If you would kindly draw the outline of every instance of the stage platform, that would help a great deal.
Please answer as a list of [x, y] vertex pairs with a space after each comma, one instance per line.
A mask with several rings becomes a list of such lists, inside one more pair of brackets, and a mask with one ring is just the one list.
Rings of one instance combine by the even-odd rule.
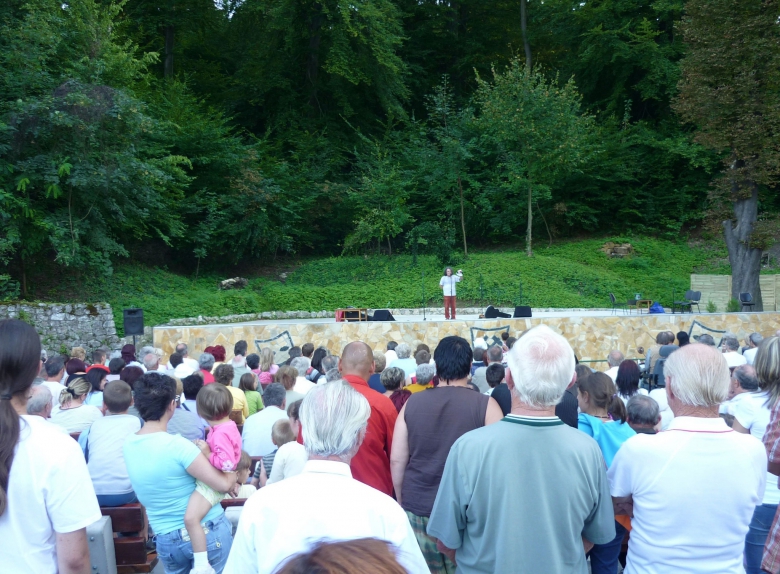
[[535, 310], [531, 319], [479, 319], [477, 314], [458, 315], [456, 320], [445, 321], [442, 309], [426, 315], [394, 313], [396, 322], [337, 322], [332, 318], [302, 318], [274, 319], [229, 323], [155, 326], [153, 330], [154, 346], [162, 349], [166, 360], [178, 342], [187, 342], [191, 358], [196, 358], [207, 346], [223, 345], [231, 358], [234, 342], [243, 339], [249, 343], [250, 352], [257, 352], [261, 347], [269, 346], [277, 352], [277, 361], [286, 356], [286, 348], [308, 342], [326, 347], [334, 354], [340, 354], [344, 346], [351, 341], [362, 340], [376, 350], [385, 350], [387, 341], [405, 342], [413, 347], [423, 342], [433, 349], [441, 338], [450, 335], [459, 335], [472, 342], [478, 337], [492, 340], [505, 331], [515, 337], [532, 326], [544, 323], [567, 338], [581, 361], [603, 361], [611, 349], [619, 349], [629, 358], [640, 357], [639, 347], [646, 349], [654, 344], [656, 334], [664, 330], [689, 332], [693, 335], [711, 333], [718, 342], [725, 332], [732, 333], [742, 340], [753, 331], [768, 336], [780, 328], [780, 312], [746, 313], [627, 314], [600, 309]]

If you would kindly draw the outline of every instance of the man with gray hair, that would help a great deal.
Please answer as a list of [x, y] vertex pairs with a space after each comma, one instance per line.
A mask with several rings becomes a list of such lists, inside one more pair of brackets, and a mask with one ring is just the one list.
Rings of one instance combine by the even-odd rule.
[[202, 376], [204, 384], [210, 384], [215, 382], [212, 372], [215, 362], [215, 358], [213, 354], [205, 352], [200, 354], [198, 360], [199, 370], [195, 372]]
[[338, 372], [338, 365], [339, 357], [334, 355], [327, 355], [321, 359], [322, 372], [325, 374], [319, 378], [317, 382], [319, 384], [329, 382], [334, 379], [328, 379], [328, 375], [331, 370], [336, 369], [336, 372]]
[[740, 348], [738, 339], [733, 336], [727, 336], [723, 338], [721, 343], [723, 355], [730, 369], [743, 365], [747, 363], [746, 359], [739, 351]]
[[743, 355], [745, 358], [748, 365], [753, 365], [758, 349], [758, 347], [763, 340], [764, 339], [762, 335], [756, 332], [749, 335], [746, 339], [749, 348], [744, 351]]
[[263, 393], [263, 400], [264, 408], [246, 419], [242, 432], [242, 447], [249, 455], [254, 457], [265, 456], [273, 452], [275, 447], [272, 441], [271, 434], [273, 424], [278, 420], [287, 419], [286, 406], [286, 391], [283, 385], [279, 383], [271, 383]]
[[415, 374], [417, 364], [415, 359], [411, 355], [411, 347], [405, 343], [400, 343], [395, 349], [398, 358], [390, 363], [387, 367], [394, 367], [399, 368], [405, 372], [405, 379], [408, 379]]
[[656, 434], [656, 428], [661, 420], [660, 409], [658, 403], [652, 398], [646, 395], [636, 394], [629, 399], [626, 406], [627, 414], [627, 422], [634, 431], [639, 434]]
[[147, 373], [148, 372], [153, 371], [157, 371], [159, 367], [159, 358], [156, 353], [152, 351], [142, 355], [143, 365]]
[[32, 415], [39, 416], [47, 420], [51, 418], [53, 406], [53, 398], [50, 390], [43, 384], [32, 385], [31, 390], [32, 394], [28, 400], [26, 408], [28, 415]]
[[484, 354], [484, 366], [477, 368], [472, 377], [472, 382], [477, 385], [480, 391], [484, 394], [490, 395], [492, 391], [491, 387], [487, 384], [486, 375], [487, 367], [496, 363], [501, 364], [503, 360], [503, 348], [499, 345], [492, 345]]
[[242, 574], [246, 572], [273, 572], [290, 556], [307, 551], [321, 539], [344, 540], [373, 537], [387, 541], [397, 549], [397, 559], [407, 572], [414, 574], [430, 574], [405, 513], [392, 498], [354, 479], [350, 468], [352, 460], [366, 436], [368, 421], [371, 411], [368, 401], [347, 382], [335, 381], [315, 388], [306, 395], [300, 410], [301, 427], [308, 459], [301, 474], [267, 486], [248, 499], [244, 507], [225, 569], [224, 574]]
[[618, 451], [608, 472], [616, 514], [633, 515], [626, 567], [627, 572], [696, 572], [700, 574], [742, 573], [745, 540], [755, 507], [761, 503], [766, 482], [767, 456], [762, 443], [753, 437], [732, 431], [718, 415], [718, 405], [728, 396], [729, 372], [724, 356], [716, 348], [701, 344], [690, 344], [670, 354], [664, 368], [665, 388], [669, 405], [675, 417], [666, 431], [653, 436], [638, 435], [625, 442]]
[[[181, 342], [175, 346], [174, 353], [180, 353], [183, 359], [183, 364], [186, 364], [188, 368], [192, 373], [198, 370], [198, 363], [196, 360], [189, 358], [188, 353], [188, 344]], [[171, 371], [175, 368], [170, 362], [170, 360], [166, 366], [167, 370]]]
[[610, 368], [605, 372], [615, 383], [620, 364], [624, 361], [624, 354], [620, 351], [615, 349], [610, 352], [607, 357], [607, 362]]
[[307, 369], [309, 368], [310, 362], [306, 357], [301, 356], [295, 358], [290, 362], [290, 366], [296, 369], [298, 373], [295, 384], [292, 390], [304, 396], [317, 385], [313, 382], [308, 380], [305, 376]]
[[746, 364], [735, 368], [731, 375], [728, 393], [728, 400], [720, 404], [719, 409], [719, 414], [722, 415], [727, 422], [731, 426], [735, 412], [742, 401], [747, 398], [747, 394], [759, 391], [759, 382], [757, 377], [755, 367]]
[[[438, 540], [438, 549], [456, 560], [458, 572], [560, 572], [586, 574], [588, 570], [583, 543], [588, 550], [593, 543], [604, 544], [616, 538], [615, 523], [602, 454], [597, 443], [589, 436], [564, 424], [555, 414], [555, 408], [569, 384], [576, 378], [574, 353], [568, 342], [543, 324], [529, 330], [515, 343], [507, 356], [508, 368], [506, 382], [512, 395], [512, 411], [500, 421], [464, 434], [451, 446], [426, 533]], [[508, 495], [496, 495], [502, 488]]]

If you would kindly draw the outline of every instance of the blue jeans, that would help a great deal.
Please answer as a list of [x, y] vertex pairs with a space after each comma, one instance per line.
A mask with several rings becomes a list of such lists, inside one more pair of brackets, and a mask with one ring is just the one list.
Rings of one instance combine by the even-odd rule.
[[616, 536], [612, 541], [605, 544], [596, 544], [591, 550], [589, 554], [592, 574], [617, 574], [618, 564], [618, 560], [624, 538], [627, 530], [619, 523], [615, 521]]
[[134, 492], [131, 492], [126, 494], [108, 495], [97, 495], [97, 499], [100, 507], [115, 507], [137, 502], [137, 498]]
[[745, 541], [744, 559], [746, 574], [760, 574], [764, 547], [774, 519], [778, 506], [774, 505], [762, 504], [755, 508]]
[[[156, 547], [158, 556], [164, 567], [166, 574], [188, 574], [193, 567], [193, 551], [186, 529], [182, 529], [156, 536]], [[224, 568], [233, 542], [232, 529], [231, 525], [223, 513], [218, 519], [202, 523], [206, 530], [208, 559], [217, 574], [221, 573]]]

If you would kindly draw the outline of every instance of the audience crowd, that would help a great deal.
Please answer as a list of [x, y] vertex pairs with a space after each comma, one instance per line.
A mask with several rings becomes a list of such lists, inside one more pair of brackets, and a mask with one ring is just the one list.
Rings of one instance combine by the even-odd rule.
[[[187, 342], [179, 342], [166, 362], [160, 349], [127, 345], [118, 351], [74, 349], [66, 356], [45, 356], [35, 329], [22, 321], [4, 320], [0, 330], [0, 571], [82, 574], [92, 571], [85, 528], [100, 518], [100, 508], [140, 503], [148, 520], [147, 541], [168, 574], [350, 572], [434, 574], [531, 572], [614, 574], [719, 573], [780, 574], [780, 334], [750, 334], [743, 343], [727, 332], [717, 344], [713, 336], [662, 331], [644, 356], [626, 358], [627, 348], [609, 351], [602, 372], [580, 363], [567, 340], [542, 324], [517, 336], [470, 341], [447, 335], [434, 347], [391, 342], [380, 352], [357, 340], [346, 345], [339, 356], [311, 343], [291, 347], [283, 358], [266, 346], [251, 354], [246, 341], [236, 341], [231, 355], [219, 344], [191, 358]], [[223, 510], [224, 498], [243, 504], [236, 527]]]

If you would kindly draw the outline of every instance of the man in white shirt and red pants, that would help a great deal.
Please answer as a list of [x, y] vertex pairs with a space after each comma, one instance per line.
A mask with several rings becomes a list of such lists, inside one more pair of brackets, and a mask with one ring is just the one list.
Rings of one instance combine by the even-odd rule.
[[456, 289], [455, 284], [461, 281], [463, 276], [462, 270], [458, 270], [457, 274], [453, 275], [452, 268], [448, 267], [445, 270], [445, 274], [440, 281], [440, 287], [443, 289], [445, 317], [446, 320], [455, 319], [456, 307]]

